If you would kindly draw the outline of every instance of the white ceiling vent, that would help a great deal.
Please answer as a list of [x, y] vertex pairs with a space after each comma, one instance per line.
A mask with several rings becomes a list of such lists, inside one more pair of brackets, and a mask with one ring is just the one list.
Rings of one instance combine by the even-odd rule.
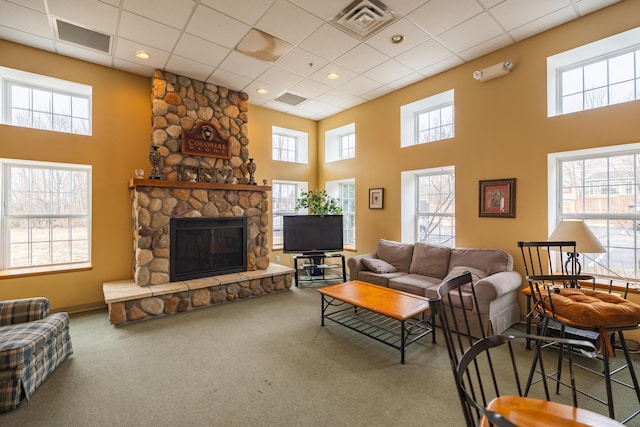
[[55, 27], [58, 40], [75, 44], [87, 48], [106, 53], [110, 53], [111, 40], [111, 36], [66, 22], [59, 19], [55, 19]]
[[288, 92], [286, 92], [274, 100], [277, 101], [288, 104], [294, 106], [308, 99]]
[[385, 5], [378, 0], [356, 0], [348, 6], [336, 16], [330, 20], [330, 23], [336, 27], [362, 40], [366, 39], [390, 24], [399, 18], [396, 14]]

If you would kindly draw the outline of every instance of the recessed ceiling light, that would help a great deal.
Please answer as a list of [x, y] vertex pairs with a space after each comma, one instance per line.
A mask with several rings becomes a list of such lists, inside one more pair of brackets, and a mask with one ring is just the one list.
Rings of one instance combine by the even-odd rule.
[[148, 59], [150, 58], [150, 54], [143, 50], [138, 50], [135, 52], [135, 56], [140, 59]]
[[268, 90], [264, 88], [260, 88], [256, 89], [256, 92], [260, 94], [264, 94], [268, 93]]
[[327, 78], [330, 79], [337, 79], [339, 78], [339, 74], [335, 72], [331, 72], [327, 74]]
[[398, 44], [402, 43], [405, 39], [404, 35], [400, 34], [396, 34], [392, 36], [391, 35], [390, 42], [394, 44]]

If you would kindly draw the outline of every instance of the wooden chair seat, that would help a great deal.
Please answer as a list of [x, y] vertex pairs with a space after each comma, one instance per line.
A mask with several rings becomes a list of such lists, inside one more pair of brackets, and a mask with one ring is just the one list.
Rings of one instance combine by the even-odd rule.
[[[622, 426], [623, 424], [603, 415], [590, 411], [555, 402], [526, 397], [514, 396], [500, 396], [491, 401], [486, 408], [490, 411], [498, 413], [515, 425], [522, 427], [532, 426], [530, 427], [589, 426], [607, 427], [612, 426]], [[481, 421], [481, 426], [490, 426], [489, 422], [485, 416]]]

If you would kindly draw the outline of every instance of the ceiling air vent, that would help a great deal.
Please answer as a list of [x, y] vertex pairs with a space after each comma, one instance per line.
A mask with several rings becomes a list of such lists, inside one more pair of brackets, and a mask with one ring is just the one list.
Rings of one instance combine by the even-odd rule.
[[84, 47], [106, 53], [110, 53], [111, 38], [109, 35], [91, 30], [63, 21], [59, 19], [55, 19], [57, 36], [60, 41], [72, 43]]
[[362, 40], [366, 39], [390, 24], [399, 18], [396, 14], [385, 5], [377, 0], [356, 0], [348, 6], [336, 16], [330, 20], [330, 23], [336, 27]]
[[308, 99], [288, 92], [285, 92], [285, 93], [277, 98], [275, 98], [275, 101], [277, 101], [288, 104], [294, 106]]

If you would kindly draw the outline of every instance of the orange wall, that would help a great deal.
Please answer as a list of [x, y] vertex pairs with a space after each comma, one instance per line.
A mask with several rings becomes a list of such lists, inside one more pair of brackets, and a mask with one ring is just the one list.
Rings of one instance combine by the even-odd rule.
[[[627, 0], [575, 21], [321, 121], [317, 122], [254, 106], [249, 111], [250, 152], [257, 165], [256, 179], [308, 181], [310, 188], [321, 187], [329, 180], [355, 177], [357, 193], [357, 249], [359, 253], [372, 251], [378, 238], [400, 239], [400, 175], [402, 171], [449, 165], [456, 167], [456, 232], [458, 246], [504, 248], [514, 255], [517, 270], [523, 269], [515, 245], [518, 240], [546, 239], [547, 233], [547, 154], [551, 152], [635, 142], [640, 141], [640, 128], [636, 123], [640, 113], [640, 101], [554, 118], [546, 118], [546, 57], [551, 55], [640, 25], [640, 2]], [[0, 65], [88, 84], [94, 87], [94, 133], [90, 138], [0, 125], [0, 157], [93, 164], [93, 268], [89, 271], [54, 274], [0, 280], [0, 299], [45, 295], [50, 298], [54, 309], [102, 304], [102, 282], [131, 278], [131, 205], [127, 184], [135, 168], [149, 169], [147, 154], [150, 141], [150, 79], [145, 78], [0, 40]], [[399, 106], [452, 88], [455, 90], [456, 137], [450, 140], [400, 149]], [[516, 219], [478, 218], [478, 180], [517, 177]], [[308, 165], [286, 165], [271, 160], [271, 125], [309, 132], [310, 156]], [[324, 165], [324, 131], [352, 122], [356, 122], [357, 154], [355, 159]], [[516, 65], [510, 75], [486, 82], [477, 82], [471, 76], [473, 71], [505, 60], [512, 59]], [[385, 187], [385, 209], [368, 210], [368, 188]], [[270, 257], [282, 256], [281, 263], [291, 265], [289, 257], [277, 250]]]

